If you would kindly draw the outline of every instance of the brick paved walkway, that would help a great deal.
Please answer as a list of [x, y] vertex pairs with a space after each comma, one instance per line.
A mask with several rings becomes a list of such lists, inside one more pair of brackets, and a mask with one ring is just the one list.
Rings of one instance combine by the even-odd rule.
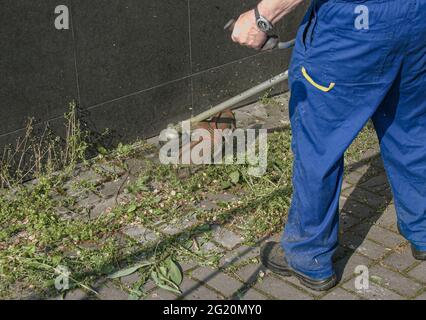
[[[224, 253], [219, 269], [211, 269], [198, 266], [195, 262], [183, 264], [184, 278], [181, 288], [183, 293], [181, 297], [157, 287], [150, 281], [143, 287], [148, 293], [145, 299], [149, 300], [180, 299], [246, 299], [262, 300], [267, 299], [312, 299], [329, 300], [342, 299], [346, 300], [359, 299], [426, 299], [426, 264], [413, 259], [408, 243], [397, 233], [395, 211], [386, 176], [377, 150], [370, 150], [360, 161], [348, 165], [341, 200], [341, 225], [340, 246], [335, 257], [335, 265], [340, 281], [338, 286], [327, 292], [320, 293], [309, 290], [300, 285], [297, 279], [292, 277], [286, 278], [275, 275], [263, 269], [258, 260], [259, 247], [266, 239], [252, 247], [243, 246], [239, 236], [231, 231], [220, 227], [214, 230], [214, 237], [210, 245]], [[99, 299], [127, 299], [128, 295], [123, 288], [128, 287], [138, 279], [138, 274], [133, 274], [117, 282], [109, 281], [98, 283]], [[369, 288], [360, 290], [355, 289], [356, 277], [355, 271], [358, 266], [367, 266], [369, 271]], [[85, 293], [79, 289], [68, 294], [65, 299], [85, 299]], [[263, 110], [257, 110], [258, 115], [260, 118]], [[280, 235], [274, 235], [273, 239], [278, 240]], [[283, 119], [278, 116], [274, 119]]]
[[[184, 265], [185, 279], [182, 287], [183, 295], [179, 298], [188, 299], [320, 299], [328, 300], [339, 299], [426, 299], [426, 262], [422, 263], [413, 259], [408, 243], [397, 233], [395, 211], [386, 177], [378, 154], [373, 154], [350, 167], [345, 183], [341, 201], [341, 245], [335, 257], [335, 265], [340, 281], [338, 286], [327, 292], [320, 293], [307, 289], [299, 284], [297, 279], [277, 276], [263, 269], [257, 259], [260, 246], [252, 247], [237, 246], [230, 251], [228, 242], [223, 248], [227, 253], [222, 265], [223, 269], [215, 270], [193, 265]], [[359, 290], [355, 289], [356, 266], [368, 266], [370, 282], [368, 290]], [[176, 299], [177, 297], [160, 289], [153, 288], [146, 299]], [[224, 237], [222, 242], [227, 242], [229, 237]], [[280, 239], [277, 234], [273, 239]], [[241, 266], [235, 268], [236, 263]]]

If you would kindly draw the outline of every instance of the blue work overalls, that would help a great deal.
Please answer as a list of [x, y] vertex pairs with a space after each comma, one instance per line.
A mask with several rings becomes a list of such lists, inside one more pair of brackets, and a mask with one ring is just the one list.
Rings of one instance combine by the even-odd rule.
[[372, 119], [380, 142], [381, 152], [394, 197], [398, 224], [402, 234], [419, 250], [426, 250], [426, 0], [324, 0], [314, 1], [299, 29], [290, 69], [290, 86], [291, 90], [290, 113], [293, 134], [294, 172], [293, 180], [294, 192], [288, 219], [282, 239], [282, 245], [291, 268], [314, 279], [324, 279], [333, 275], [332, 258], [338, 244], [339, 215], [339, 200], [344, 169], [344, 153], [368, 120]]

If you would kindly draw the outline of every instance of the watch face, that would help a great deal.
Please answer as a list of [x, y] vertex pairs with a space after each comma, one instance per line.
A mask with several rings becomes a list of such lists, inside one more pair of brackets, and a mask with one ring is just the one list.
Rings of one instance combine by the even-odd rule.
[[264, 19], [259, 19], [257, 22], [258, 28], [263, 31], [265, 31], [265, 32], [270, 30], [271, 29], [269, 24], [268, 22], [263, 20]]
[[266, 30], [268, 29], [268, 25], [263, 21], [258, 21], [258, 27], [262, 30]]

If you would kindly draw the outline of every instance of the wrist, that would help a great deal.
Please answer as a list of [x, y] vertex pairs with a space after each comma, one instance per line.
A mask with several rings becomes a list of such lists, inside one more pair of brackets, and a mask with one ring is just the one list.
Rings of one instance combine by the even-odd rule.
[[264, 32], [267, 33], [273, 29], [274, 27], [271, 21], [267, 18], [261, 14], [258, 7], [255, 7], [254, 12], [256, 20], [256, 24], [259, 30]]
[[260, 15], [264, 17], [273, 24], [274, 24], [274, 21], [277, 15], [276, 10], [267, 4], [266, 5], [263, 1], [259, 3], [257, 8], [258, 8]]

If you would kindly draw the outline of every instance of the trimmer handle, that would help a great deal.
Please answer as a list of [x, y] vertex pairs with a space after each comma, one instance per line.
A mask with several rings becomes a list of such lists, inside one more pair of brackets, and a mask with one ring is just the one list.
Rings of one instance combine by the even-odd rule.
[[[268, 51], [276, 48], [279, 47], [279, 43], [280, 43], [278, 36], [272, 35], [273, 36], [268, 35], [267, 39], [264, 45], [262, 46], [261, 51]], [[225, 25], [224, 30], [228, 30], [232, 33], [234, 29], [236, 21], [235, 19], [232, 19]]]

